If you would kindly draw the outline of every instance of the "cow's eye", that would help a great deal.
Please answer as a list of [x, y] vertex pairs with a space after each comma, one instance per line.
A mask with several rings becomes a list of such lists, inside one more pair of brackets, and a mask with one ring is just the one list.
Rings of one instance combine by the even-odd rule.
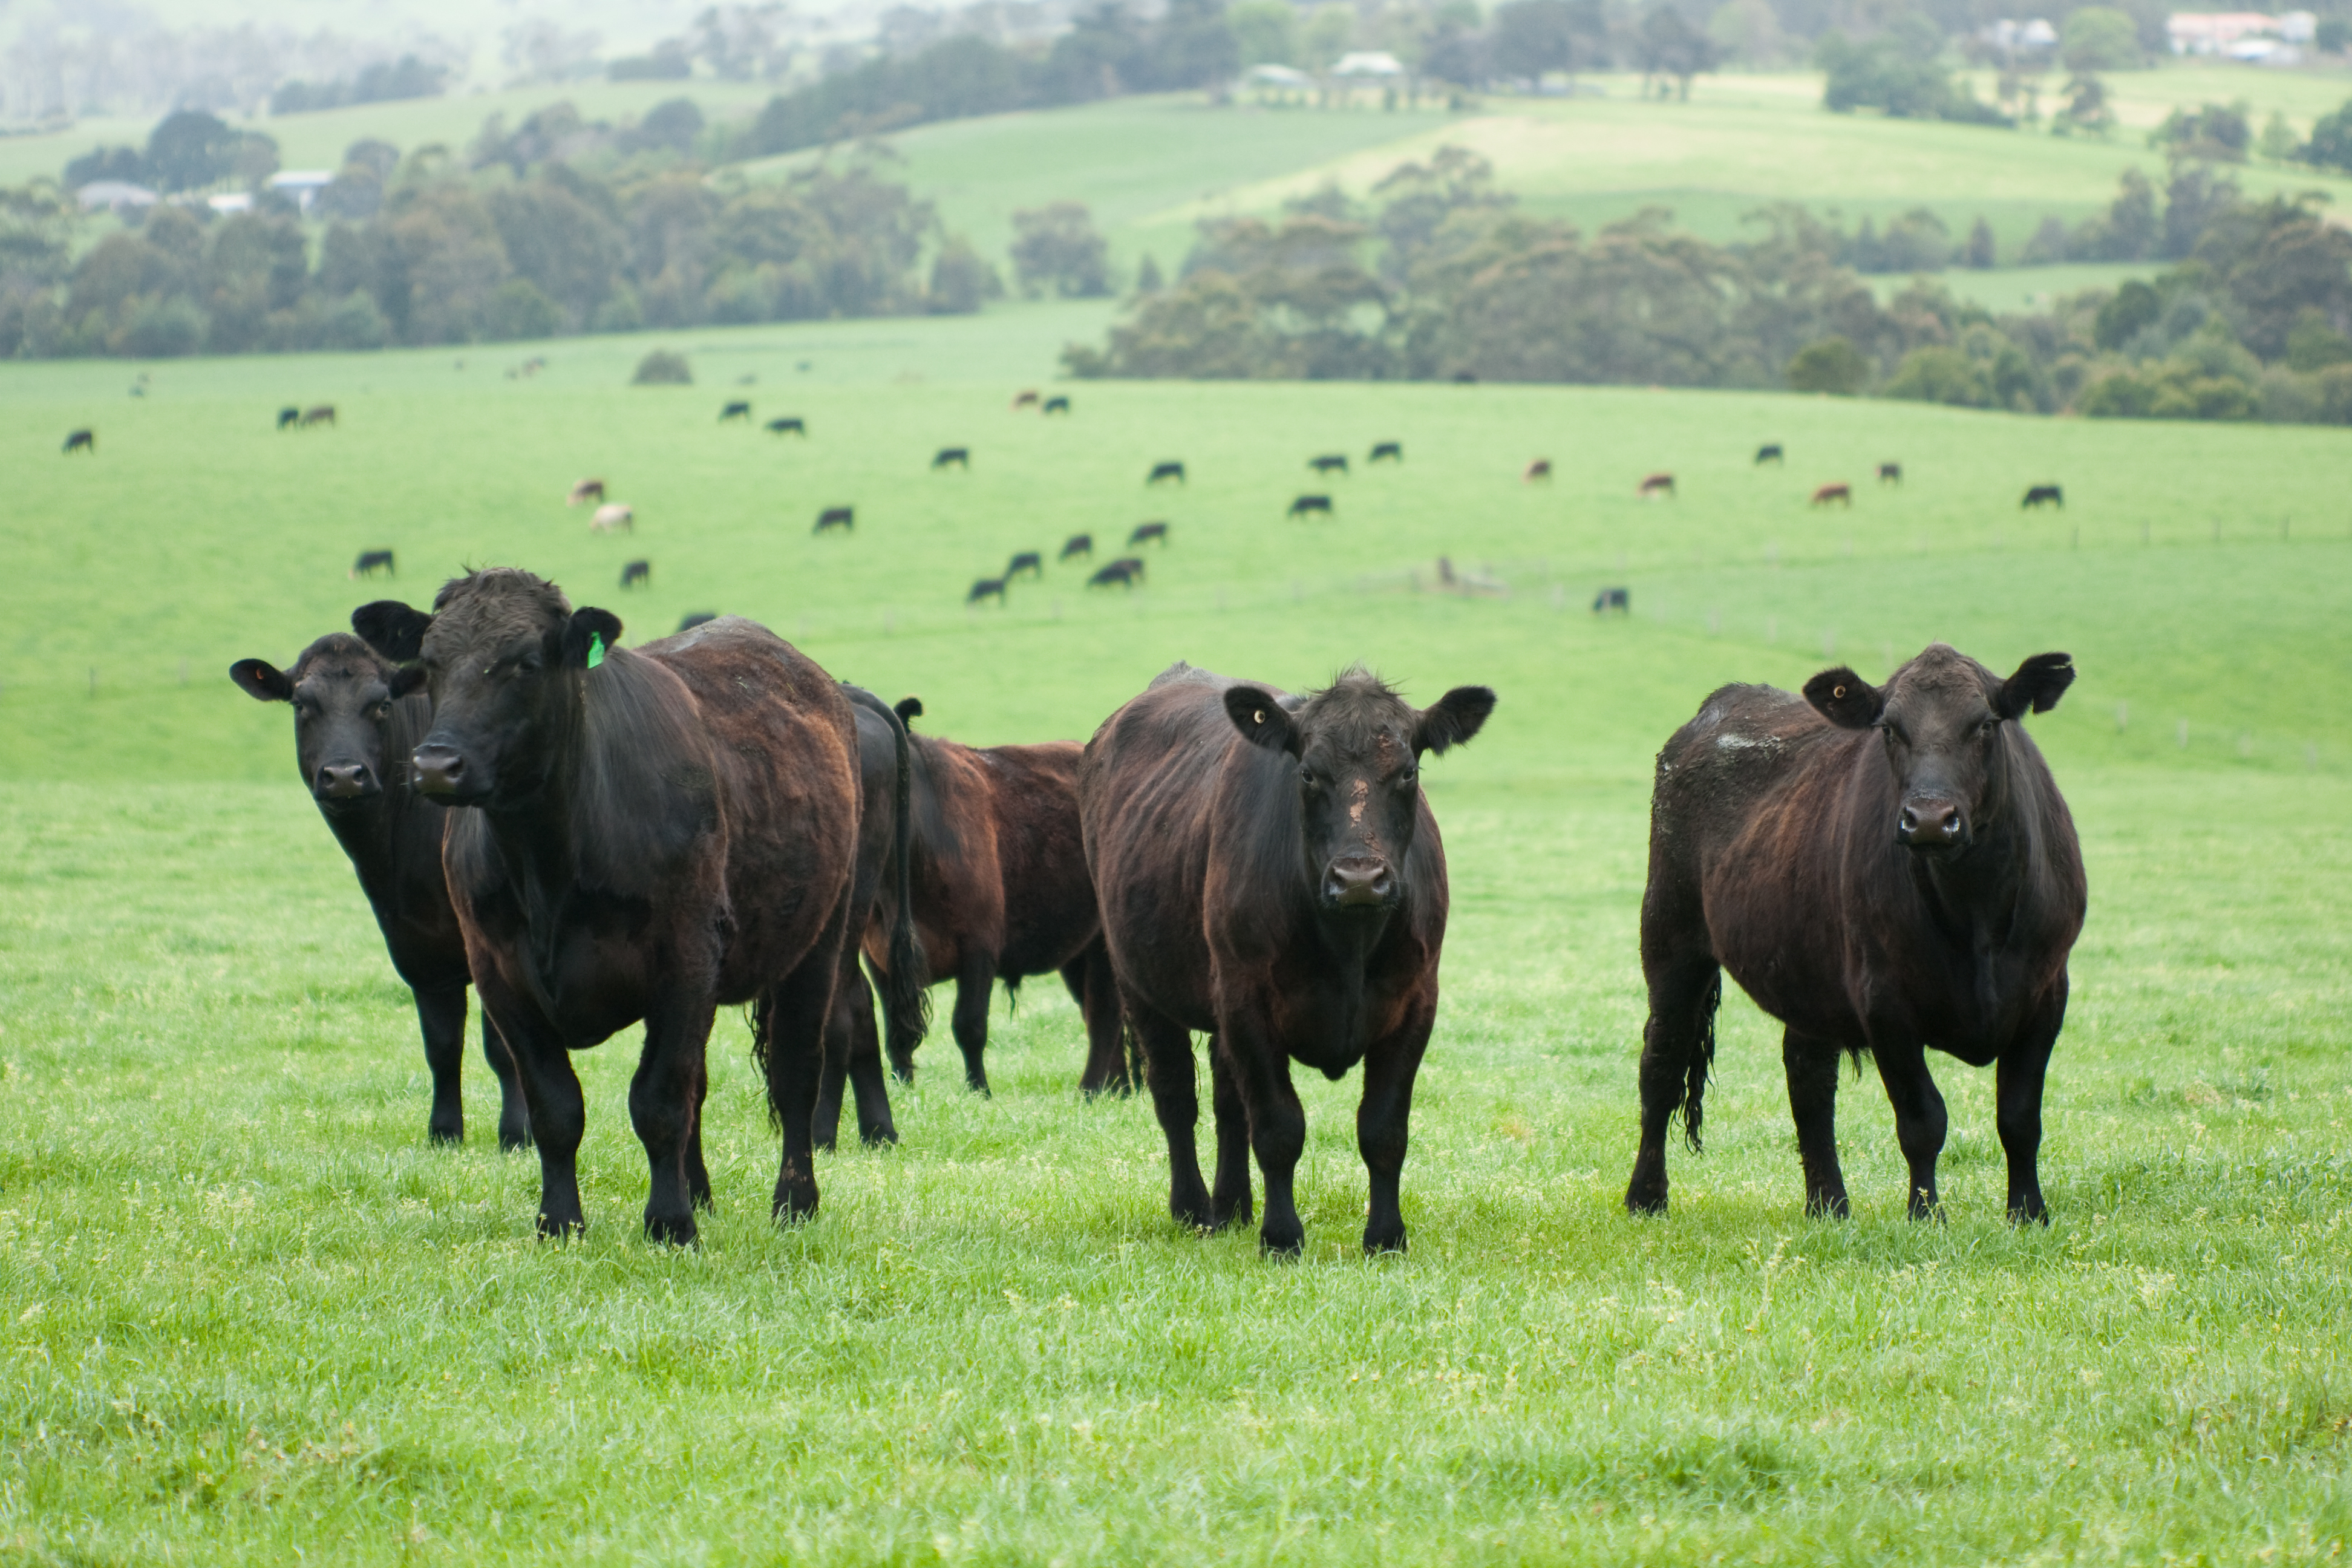
[[388, 719], [392, 710], [392, 702], [387, 699], [379, 700], [373, 709], [373, 717], [379, 721]]
[[1396, 786], [1402, 790], [1408, 790], [1414, 786], [1417, 782], [1418, 773], [1417, 769], [1409, 769], [1401, 772], [1393, 781]]
[[1318, 776], [1311, 767], [1301, 766], [1299, 775], [1302, 785], [1309, 789], [1317, 788], [1321, 782]]
[[542, 667], [543, 660], [538, 654], [526, 654], [517, 660], [517, 667], [523, 673], [537, 673]]

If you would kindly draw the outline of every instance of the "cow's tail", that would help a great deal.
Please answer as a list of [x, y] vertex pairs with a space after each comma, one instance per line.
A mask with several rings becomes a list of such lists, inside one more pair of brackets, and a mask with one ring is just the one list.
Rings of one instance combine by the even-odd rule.
[[1703, 1100], [1717, 1049], [1717, 1017], [1721, 997], [1722, 980], [1719, 968], [1710, 979], [1698, 1005], [1696, 1037], [1686, 1066], [1681, 1108], [1685, 1139], [1694, 1152], [1702, 1150]]
[[887, 947], [888, 966], [882, 990], [887, 1056], [896, 1069], [910, 1074], [913, 1053], [928, 1034], [929, 1000], [924, 958], [916, 926], [911, 891], [913, 823], [913, 759], [910, 737], [900, 713], [877, 702], [889, 717], [896, 750], [893, 849], [888, 873], [892, 881], [894, 910]]

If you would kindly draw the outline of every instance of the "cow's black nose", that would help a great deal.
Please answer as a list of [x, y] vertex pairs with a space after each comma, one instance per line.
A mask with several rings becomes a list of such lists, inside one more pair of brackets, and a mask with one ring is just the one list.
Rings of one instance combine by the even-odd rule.
[[1898, 817], [1898, 840], [1908, 847], [1941, 847], [1960, 842], [1965, 827], [1964, 818], [1958, 805], [1945, 803], [1906, 804]]
[[1394, 886], [1389, 865], [1381, 859], [1351, 859], [1333, 862], [1327, 872], [1324, 889], [1327, 901], [1339, 907], [1377, 905], [1388, 902]]
[[313, 791], [320, 798], [336, 800], [356, 799], [375, 793], [375, 784], [369, 769], [362, 763], [326, 763], [320, 768]]
[[466, 766], [464, 757], [453, 747], [439, 743], [427, 743], [417, 748], [412, 758], [418, 789], [425, 795], [447, 795], [459, 793], [464, 785]]

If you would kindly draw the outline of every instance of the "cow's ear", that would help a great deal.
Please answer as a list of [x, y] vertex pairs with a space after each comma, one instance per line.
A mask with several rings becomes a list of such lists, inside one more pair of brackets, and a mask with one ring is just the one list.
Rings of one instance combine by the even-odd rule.
[[1885, 692], [1870, 685], [1848, 667], [1839, 667], [1818, 673], [1804, 685], [1803, 694], [1810, 704], [1838, 727], [1864, 731], [1876, 724], [1885, 709]]
[[405, 698], [425, 689], [428, 680], [428, 673], [422, 664], [410, 664], [402, 666], [394, 671], [387, 683], [390, 696], [394, 700]]
[[265, 701], [291, 701], [292, 684], [289, 676], [260, 658], [248, 658], [237, 661], [230, 667], [229, 675], [234, 683], [256, 700]]
[[1452, 747], [1467, 742], [1478, 732], [1496, 704], [1496, 695], [1483, 685], [1454, 688], [1422, 712], [1416, 723], [1412, 744], [1416, 752], [1430, 752], [1442, 754]]
[[574, 612], [566, 624], [562, 636], [561, 660], [567, 668], [588, 668], [601, 663], [606, 651], [617, 645], [623, 631], [623, 623], [607, 610], [585, 606]]
[[381, 600], [363, 605], [353, 611], [351, 621], [353, 631], [379, 655], [395, 663], [406, 663], [419, 658], [422, 639], [434, 616], [399, 601]]
[[2028, 711], [2042, 713], [2051, 710], [2074, 679], [2075, 672], [2069, 655], [2060, 651], [2028, 657], [2000, 689], [1994, 699], [1994, 709], [2003, 720], [2015, 720]]
[[1300, 735], [1289, 714], [1272, 695], [1260, 688], [1244, 685], [1227, 689], [1223, 698], [1225, 710], [1236, 728], [1252, 744], [1288, 752], [1296, 758], [1302, 751]]
[[912, 720], [922, 715], [925, 710], [919, 697], [910, 695], [899, 700], [894, 710], [903, 724], [910, 725]]

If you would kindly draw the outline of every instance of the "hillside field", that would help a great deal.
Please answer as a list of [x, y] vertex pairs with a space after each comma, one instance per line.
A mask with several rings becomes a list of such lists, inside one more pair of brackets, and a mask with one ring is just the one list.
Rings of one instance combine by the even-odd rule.
[[[941, 321], [845, 322], [368, 356], [0, 365], [0, 543], [11, 563], [0, 695], [0, 1559], [47, 1562], [1136, 1563], [2304, 1561], [2340, 1553], [2352, 1529], [2347, 1319], [2352, 837], [2352, 532], [2341, 431], [2022, 418], [1875, 401], [1559, 387], [1054, 383], [1051, 344], [1100, 331], [1101, 309], [1072, 305]], [[293, 775], [289, 719], [227, 683], [239, 656], [284, 663], [368, 597], [430, 595], [466, 564], [530, 565], [652, 638], [694, 610], [751, 614], [884, 696], [920, 693], [931, 731], [978, 742], [1080, 737], [1175, 658], [1303, 689], [1362, 659], [1423, 700], [1468, 681], [1501, 694], [1486, 732], [1428, 769], [1454, 886], [1444, 994], [1403, 1182], [1410, 1256], [1363, 1261], [1354, 1079], [1306, 1081], [1305, 1259], [1267, 1264], [1248, 1230], [1201, 1238], [1167, 1220], [1164, 1154], [1144, 1101], [1083, 1101], [1076, 1010], [1044, 981], [994, 1010], [989, 1100], [962, 1091], [942, 1025], [895, 1101], [902, 1146], [823, 1158], [820, 1215], [781, 1233], [765, 1217], [775, 1157], [736, 1016], [713, 1034], [707, 1139], [719, 1208], [691, 1253], [638, 1239], [645, 1164], [626, 1116], [627, 1038], [583, 1055], [585, 1240], [534, 1242], [535, 1160], [495, 1151], [495, 1085], [471, 1066], [466, 1147], [430, 1150], [415, 1023], [346, 867]], [[1806, 1220], [1772, 1025], [1728, 995], [1703, 1156], [1676, 1149], [1671, 1218], [1624, 1216], [1643, 996], [1634, 943], [1652, 755], [1714, 687], [1853, 663], [1869, 679], [1937, 637], [1998, 668], [2063, 647], [2082, 677], [2055, 712], [2031, 721], [2081, 826], [2094, 895], [2045, 1110], [2048, 1229], [2007, 1226], [1989, 1075], [1936, 1058], [1952, 1114], [1942, 1223], [1911, 1224], [1885, 1096], [1868, 1072], [1842, 1097], [1853, 1220]], [[1074, 565], [975, 612], [962, 592], [1013, 552], [1164, 518], [1172, 535], [1135, 593], [1086, 589]], [[638, 510], [634, 536], [593, 539], [564, 489], [592, 473]], [[656, 342], [689, 353], [696, 386], [630, 389], [629, 367]], [[805, 442], [715, 419], [730, 397], [809, 421]], [[328, 401], [337, 428], [277, 434], [278, 405]], [[1023, 385], [1069, 393], [1067, 419], [1011, 410]], [[392, 583], [345, 577], [359, 549], [398, 552]], [[817, 508], [848, 502], [856, 534], [812, 539]], [[2065, 485], [2063, 513], [2019, 510], [2039, 481]], [[1334, 497], [1331, 520], [1283, 520], [1304, 491]], [[1826, 479], [1854, 483], [1851, 510], [1807, 507]], [[1630, 588], [1631, 616], [1588, 613], [1602, 585]], [[1633, 499], [1654, 469], [1676, 474], [1677, 500]], [[971, 447], [969, 474], [928, 468], [946, 444]], [[1160, 458], [1188, 463], [1184, 487], [1142, 484]], [[1331, 450], [1355, 471], [1317, 481], [1304, 460]]]

